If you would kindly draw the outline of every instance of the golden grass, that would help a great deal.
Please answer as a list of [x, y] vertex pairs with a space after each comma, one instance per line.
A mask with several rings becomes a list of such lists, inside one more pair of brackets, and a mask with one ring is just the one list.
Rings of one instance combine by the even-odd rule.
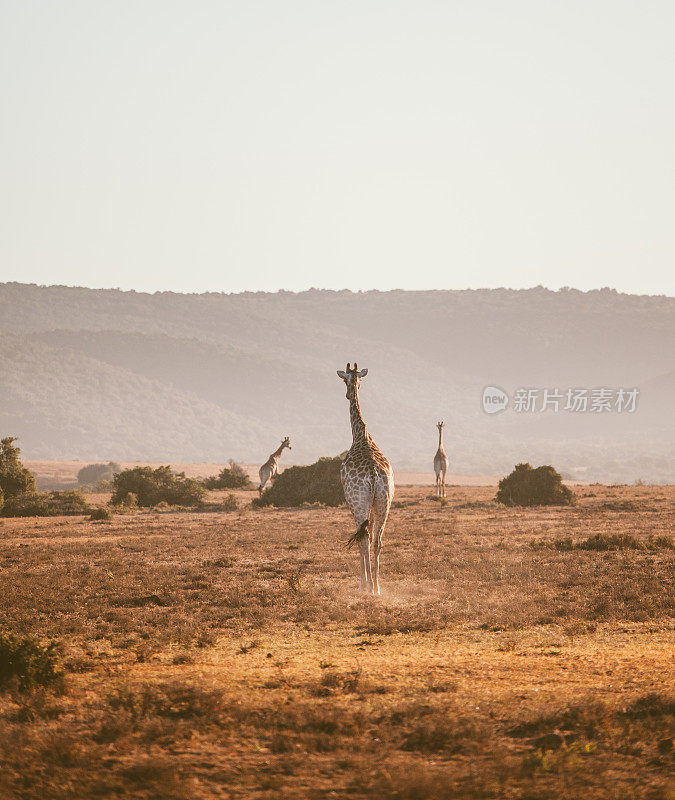
[[[579, 504], [572, 508], [506, 509], [493, 504], [494, 487], [450, 487], [446, 505], [427, 498], [429, 488], [400, 488], [386, 533], [382, 562], [382, 599], [358, 596], [357, 556], [344, 546], [353, 526], [346, 509], [250, 509], [250, 492], [237, 492], [239, 510], [209, 513], [143, 511], [96, 523], [83, 518], [6, 519], [0, 522], [0, 630], [59, 641], [66, 674], [64, 690], [0, 695], [0, 797], [33, 798], [352, 798], [668, 798], [673, 760], [673, 550], [652, 543], [673, 535], [673, 487], [578, 487]], [[611, 535], [612, 550], [559, 546], [555, 542], [584, 542]]]

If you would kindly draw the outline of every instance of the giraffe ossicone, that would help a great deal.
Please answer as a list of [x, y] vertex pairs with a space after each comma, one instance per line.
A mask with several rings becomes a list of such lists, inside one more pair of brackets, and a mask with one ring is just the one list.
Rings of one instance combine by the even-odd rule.
[[352, 369], [349, 362], [345, 371], [338, 370], [337, 374], [346, 383], [346, 396], [349, 401], [349, 410], [353, 441], [341, 468], [341, 477], [346, 501], [353, 515], [357, 530], [348, 541], [348, 545], [358, 544], [361, 562], [360, 585], [361, 591], [379, 595], [379, 563], [383, 534], [394, 493], [394, 478], [392, 468], [369, 434], [359, 406], [358, 393], [361, 379], [368, 374], [368, 369], [358, 370], [357, 362]]
[[260, 467], [259, 472], [260, 484], [258, 488], [260, 496], [268, 480], [274, 481], [278, 473], [278, 462], [282, 453], [285, 448], [292, 449], [290, 445], [290, 440], [287, 435], [282, 441], [280, 447], [271, 454], [266, 462]]

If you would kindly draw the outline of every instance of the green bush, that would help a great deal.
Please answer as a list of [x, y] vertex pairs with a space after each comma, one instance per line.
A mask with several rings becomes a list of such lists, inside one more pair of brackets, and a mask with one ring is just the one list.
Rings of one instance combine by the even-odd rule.
[[60, 678], [61, 673], [57, 666], [58, 661], [55, 650], [56, 646], [53, 642], [46, 646], [42, 645], [32, 637], [19, 638], [12, 634], [0, 634], [0, 690], [15, 689], [26, 691], [34, 688], [48, 686]]
[[319, 503], [329, 506], [340, 506], [345, 502], [340, 474], [342, 458], [323, 457], [310, 466], [291, 466], [278, 474], [273, 484], [263, 492], [262, 496], [253, 500], [255, 506], [265, 506], [272, 505], [280, 507], [300, 506], [306, 503]]
[[137, 504], [142, 507], [152, 507], [164, 501], [170, 505], [193, 506], [199, 504], [205, 495], [205, 488], [199, 481], [186, 477], [184, 473], [174, 473], [168, 465], [153, 468], [146, 465], [125, 470], [115, 475], [113, 482], [113, 494], [111, 500], [112, 505], [126, 505], [131, 494], [135, 495]]
[[93, 510], [89, 518], [92, 521], [111, 521], [113, 516], [110, 510], [104, 507], [98, 507]]
[[13, 445], [16, 437], [7, 437], [0, 440], [0, 489], [4, 498], [8, 499], [27, 492], [35, 492], [36, 488], [35, 478], [31, 472], [21, 464], [19, 459], [20, 449]]
[[90, 514], [92, 509], [80, 492], [73, 490], [67, 491], [56, 491], [48, 493], [38, 492], [29, 492], [9, 498], [2, 507], [0, 515], [6, 517], [61, 516], [69, 516]]
[[121, 466], [115, 462], [110, 461], [107, 463], [96, 463], [90, 464], [80, 469], [77, 474], [78, 484], [81, 486], [93, 486], [97, 484], [101, 481], [112, 481], [115, 473], [121, 472]]
[[203, 484], [206, 489], [224, 489], [247, 488], [252, 486], [247, 473], [243, 467], [230, 459], [229, 467], [224, 467], [217, 476], [211, 476], [204, 479]]
[[546, 465], [534, 468], [528, 463], [521, 463], [506, 477], [500, 480], [496, 500], [501, 503], [510, 506], [557, 505], [572, 505], [575, 501], [575, 497], [571, 490], [563, 484], [561, 476], [552, 466]]

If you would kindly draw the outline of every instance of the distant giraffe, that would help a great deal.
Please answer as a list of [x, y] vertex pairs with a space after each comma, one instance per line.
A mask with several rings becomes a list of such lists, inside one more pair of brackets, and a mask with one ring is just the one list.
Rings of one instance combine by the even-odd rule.
[[262, 494], [263, 489], [268, 480], [274, 481], [278, 472], [278, 462], [284, 448], [292, 449], [290, 445], [290, 441], [289, 437], [285, 437], [281, 443], [280, 447], [270, 455], [267, 461], [261, 467], [259, 471], [260, 484], [258, 488], [259, 494]]
[[[359, 407], [358, 390], [362, 378], [369, 372], [366, 368], [359, 372], [356, 362], [352, 370], [348, 362], [346, 371], [337, 371], [338, 376], [344, 380], [347, 388], [346, 396], [350, 404], [350, 417], [353, 439], [352, 445], [341, 467], [341, 476], [345, 498], [355, 520], [357, 531], [348, 541], [348, 545], [358, 542], [361, 558], [360, 590], [379, 596], [379, 558], [382, 547], [382, 537], [394, 493], [394, 480], [393, 471], [388, 461], [379, 449], [368, 432]], [[373, 546], [373, 562], [371, 567], [370, 545], [372, 540]]]
[[443, 447], [443, 432], [444, 422], [440, 420], [437, 424], [439, 435], [439, 440], [438, 449], [434, 458], [434, 470], [436, 477], [436, 492], [437, 496], [445, 497], [445, 480], [448, 467], [448, 459]]

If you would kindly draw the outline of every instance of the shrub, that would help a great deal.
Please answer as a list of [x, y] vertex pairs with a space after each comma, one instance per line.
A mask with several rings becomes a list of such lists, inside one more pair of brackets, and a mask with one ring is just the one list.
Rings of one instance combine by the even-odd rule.
[[91, 512], [90, 519], [92, 521], [110, 521], [112, 518], [112, 514], [110, 510], [104, 507], [98, 507]]
[[521, 463], [506, 477], [500, 480], [497, 494], [495, 499], [499, 502], [509, 506], [558, 505], [570, 505], [574, 503], [575, 497], [571, 490], [563, 484], [560, 474], [551, 466], [546, 465], [534, 468], [528, 463]]
[[135, 494], [138, 505], [142, 507], [152, 507], [163, 501], [171, 505], [195, 506], [204, 498], [205, 488], [199, 481], [186, 477], [184, 473], [174, 473], [169, 466], [161, 466], [157, 468], [146, 466], [141, 466], [130, 469], [126, 469], [115, 475], [113, 482], [113, 494], [111, 500], [112, 504], [125, 505], [130, 494]]
[[47, 686], [55, 682], [61, 674], [57, 667], [56, 645], [52, 642], [47, 646], [42, 645], [32, 637], [19, 638], [12, 634], [0, 634], [0, 689], [7, 690], [15, 687], [22, 691], [42, 686]]
[[6, 501], [1, 511], [1, 515], [5, 517], [58, 516], [82, 515], [91, 513], [91, 507], [79, 491], [73, 490], [67, 491], [56, 491], [48, 493], [38, 492], [29, 492], [13, 497]]
[[233, 493], [229, 493], [223, 500], [221, 506], [223, 511], [234, 511], [238, 509], [238, 502], [236, 497]]
[[273, 484], [265, 490], [260, 498], [253, 499], [254, 505], [263, 506], [273, 505], [281, 507], [300, 506], [306, 503], [321, 503], [328, 506], [341, 506], [344, 502], [344, 495], [340, 476], [341, 458], [324, 457], [311, 465], [290, 467], [278, 474]]
[[247, 473], [243, 467], [232, 460], [229, 460], [229, 467], [224, 467], [217, 476], [211, 476], [204, 479], [203, 484], [206, 489], [224, 489], [247, 488], [252, 486]]
[[8, 499], [27, 492], [35, 492], [36, 488], [35, 478], [31, 472], [21, 464], [19, 459], [20, 449], [13, 445], [16, 437], [7, 437], [0, 440], [0, 489], [4, 498]]
[[585, 539], [575, 541], [570, 537], [560, 538], [553, 540], [538, 539], [531, 542], [531, 546], [535, 549], [554, 549], [564, 552], [579, 550], [592, 551], [637, 550], [674, 550], [675, 546], [672, 537], [667, 535], [657, 536], [650, 535], [644, 543], [632, 534], [613, 534], [597, 533]]
[[90, 464], [80, 469], [77, 474], [78, 484], [81, 486], [91, 486], [95, 485], [101, 481], [112, 481], [115, 473], [121, 472], [121, 466], [115, 462], [110, 461], [107, 463], [98, 463]]

